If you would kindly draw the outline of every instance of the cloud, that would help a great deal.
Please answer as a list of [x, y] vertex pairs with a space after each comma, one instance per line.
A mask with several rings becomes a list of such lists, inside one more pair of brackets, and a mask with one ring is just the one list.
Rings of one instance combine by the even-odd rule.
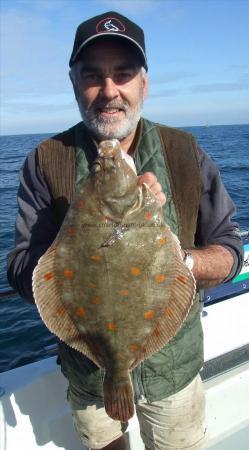
[[[57, 55], [58, 42], [55, 41], [51, 22], [48, 18], [42, 17], [27, 11], [10, 11], [2, 12], [1, 43], [1, 59], [4, 63], [4, 75], [7, 77], [14, 76], [16, 77], [30, 74], [30, 68], [37, 64], [38, 66], [47, 58], [48, 50], [50, 54], [54, 53], [55, 59]], [[39, 75], [33, 73], [32, 76]], [[49, 66], [46, 68], [49, 70]]]
[[131, 15], [131, 14], [135, 15], [139, 15], [147, 13], [160, 7], [160, 0], [102, 0], [101, 2], [95, 1], [96, 6], [99, 6], [100, 3], [109, 10], [114, 10], [122, 13], [123, 14]]
[[60, 113], [61, 111], [65, 112], [77, 108], [77, 106], [75, 102], [72, 101], [64, 104], [48, 103], [47, 104], [36, 102], [38, 103], [26, 102], [22, 102], [24, 103], [19, 102], [13, 103], [10, 102], [2, 108], [5, 114], [10, 114], [14, 113], [16, 115], [17, 111], [22, 114], [28, 113], [32, 115], [33, 117], [36, 116], [40, 117], [41, 114], [47, 114], [55, 113]]
[[[40, 15], [32, 10], [9, 9], [2, 12], [1, 43], [1, 66], [2, 70], [1, 93], [3, 100], [9, 100], [25, 96], [29, 98], [33, 96], [39, 96], [64, 92], [71, 92], [71, 84], [68, 77], [67, 61], [68, 61], [72, 44], [65, 32], [62, 36], [58, 36], [58, 31], [54, 29], [54, 19], [49, 16]], [[29, 2], [20, 2], [21, 5]]]
[[151, 76], [149, 82], [149, 92], [148, 101], [152, 98], [167, 97], [181, 94], [186, 92], [186, 80], [194, 78], [196, 75], [192, 72], [183, 70], [181, 71], [177, 71], [161, 73], [157, 73]]
[[[195, 75], [190, 73], [178, 72], [180, 73], [176, 73], [166, 74], [159, 74], [154, 77], [150, 85], [148, 100], [155, 98], [166, 97], [181, 95], [187, 97], [192, 94], [206, 94], [227, 92], [228, 93], [243, 91], [249, 91], [249, 77], [246, 73], [241, 79], [235, 81], [225, 82], [202, 83], [190, 86], [185, 83], [179, 83], [175, 86], [175, 82], [181, 81], [185, 81], [185, 79], [190, 78]], [[168, 83], [172, 83], [173, 87], [169, 89], [167, 87]]]
[[182, 101], [181, 97], [174, 99], [169, 99], [167, 102], [163, 101], [157, 101], [145, 102], [143, 115], [151, 120], [174, 126], [189, 126], [202, 125], [207, 123], [211, 125], [226, 124], [239, 124], [248, 123], [249, 111], [249, 107], [239, 100], [233, 101], [232, 105], [228, 99], [214, 103], [212, 99], [207, 98], [201, 102], [199, 101], [197, 97], [188, 98], [187, 101]]
[[195, 93], [205, 93], [220, 92], [224, 92], [241, 91], [248, 90], [249, 86], [249, 77], [246, 78], [246, 77], [239, 80], [230, 82], [218, 82], [202, 84], [197, 85], [190, 88], [190, 92]]
[[164, 73], [157, 73], [151, 76], [150, 85], [155, 86], [153, 85], [158, 85], [168, 83], [184, 80], [195, 77], [195, 75], [193, 72], [189, 72], [184, 70], [180, 71], [178, 71], [170, 72], [168, 71]]
[[[109, 10], [113, 10], [112, 9], [130, 17], [131, 15], [135, 15], [141, 17], [155, 11], [161, 11], [161, 13], [156, 20], [161, 23], [170, 22], [181, 20], [186, 14], [185, 8], [177, 6], [174, 2], [165, 1], [159, 0], [100, 0], [102, 1], [96, 0], [93, 3], [97, 6], [106, 7]], [[153, 15], [152, 18], [153, 21]]]
[[68, 6], [69, 1], [67, 0], [14, 0], [5, 0], [6, 3], [5, 7], [9, 9], [9, 10], [13, 10], [14, 8], [18, 8], [22, 10], [26, 9], [40, 11], [40, 10], [44, 11], [44, 10], [49, 12], [52, 11], [60, 9]]
[[157, 92], [149, 92], [148, 98], [147, 100], [153, 99], [155, 98], [168, 97], [178, 95], [181, 93], [182, 93], [182, 89], [162, 89]]
[[247, 64], [233, 64], [228, 66], [228, 70], [233, 69], [237, 70], [238, 68], [241, 72], [241, 70], [245, 70], [248, 71], [249, 69], [249, 65]]

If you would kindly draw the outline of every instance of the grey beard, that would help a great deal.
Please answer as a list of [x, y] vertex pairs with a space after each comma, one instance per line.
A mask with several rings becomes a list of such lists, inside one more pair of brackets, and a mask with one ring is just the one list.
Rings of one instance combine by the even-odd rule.
[[[99, 118], [94, 109], [94, 108], [87, 110], [84, 108], [82, 103], [81, 98], [78, 98], [78, 105], [81, 116], [84, 122], [87, 127], [97, 140], [101, 140], [116, 139], [121, 140], [125, 138], [135, 130], [140, 119], [143, 105], [143, 99], [141, 98], [136, 108], [133, 110], [127, 105], [122, 105], [124, 112], [125, 116], [123, 120], [121, 121], [114, 118]], [[111, 102], [107, 105], [114, 107], [119, 106], [114, 104], [114, 102]], [[116, 123], [117, 125], [114, 131], [111, 129], [113, 124], [115, 126]]]

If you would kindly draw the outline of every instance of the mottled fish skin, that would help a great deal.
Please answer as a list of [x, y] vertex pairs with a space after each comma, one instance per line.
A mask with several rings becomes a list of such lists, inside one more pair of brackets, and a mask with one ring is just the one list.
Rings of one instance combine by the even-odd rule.
[[104, 401], [107, 412], [112, 418], [123, 421], [128, 420], [134, 413], [134, 403], [132, 387], [130, 379], [130, 371], [143, 360], [162, 348], [179, 330], [191, 307], [195, 292], [195, 282], [192, 274], [182, 260], [180, 245], [177, 239], [163, 219], [162, 209], [156, 197], [146, 185], [138, 186], [136, 174], [121, 157], [119, 141], [102, 141], [99, 150], [99, 156], [93, 164], [92, 172], [76, 193], [65, 219], [54, 243], [40, 260], [33, 274], [33, 289], [36, 302], [42, 318], [49, 329], [69, 345], [84, 353], [100, 367], [105, 368], [104, 393]]

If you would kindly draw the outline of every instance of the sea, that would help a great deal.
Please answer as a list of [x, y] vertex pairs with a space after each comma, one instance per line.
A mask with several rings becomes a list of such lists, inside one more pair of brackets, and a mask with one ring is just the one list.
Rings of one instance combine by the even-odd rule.
[[[248, 125], [200, 126], [182, 128], [192, 133], [197, 139], [199, 146], [203, 148], [215, 162], [219, 169], [224, 183], [237, 208], [237, 212], [234, 218], [239, 224], [242, 231], [249, 230], [249, 123]], [[27, 303], [18, 296], [0, 299], [0, 373], [47, 357], [51, 355], [51, 350], [56, 342], [55, 338], [47, 329], [41, 320], [35, 306]], [[0, 136], [0, 292], [10, 289], [8, 285], [6, 274], [6, 260], [8, 252], [14, 247], [15, 233], [15, 222], [17, 211], [17, 193], [19, 182], [19, 172], [28, 153], [40, 142], [53, 134], [30, 134], [27, 135]]]

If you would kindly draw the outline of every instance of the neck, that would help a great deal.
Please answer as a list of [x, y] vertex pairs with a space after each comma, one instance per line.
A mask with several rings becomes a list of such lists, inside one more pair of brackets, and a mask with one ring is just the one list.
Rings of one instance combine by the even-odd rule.
[[[136, 130], [134, 130], [131, 134], [120, 141], [120, 144], [123, 151], [130, 154], [132, 154], [134, 150], [134, 144], [136, 132]], [[131, 153], [132, 147], [133, 149], [132, 153]]]
[[132, 156], [135, 151], [136, 148], [139, 140], [141, 136], [142, 128], [142, 124], [141, 117], [136, 128], [132, 134], [126, 138], [128, 141], [126, 146], [126, 143], [123, 144], [123, 141], [121, 141], [121, 148], [127, 153]]

